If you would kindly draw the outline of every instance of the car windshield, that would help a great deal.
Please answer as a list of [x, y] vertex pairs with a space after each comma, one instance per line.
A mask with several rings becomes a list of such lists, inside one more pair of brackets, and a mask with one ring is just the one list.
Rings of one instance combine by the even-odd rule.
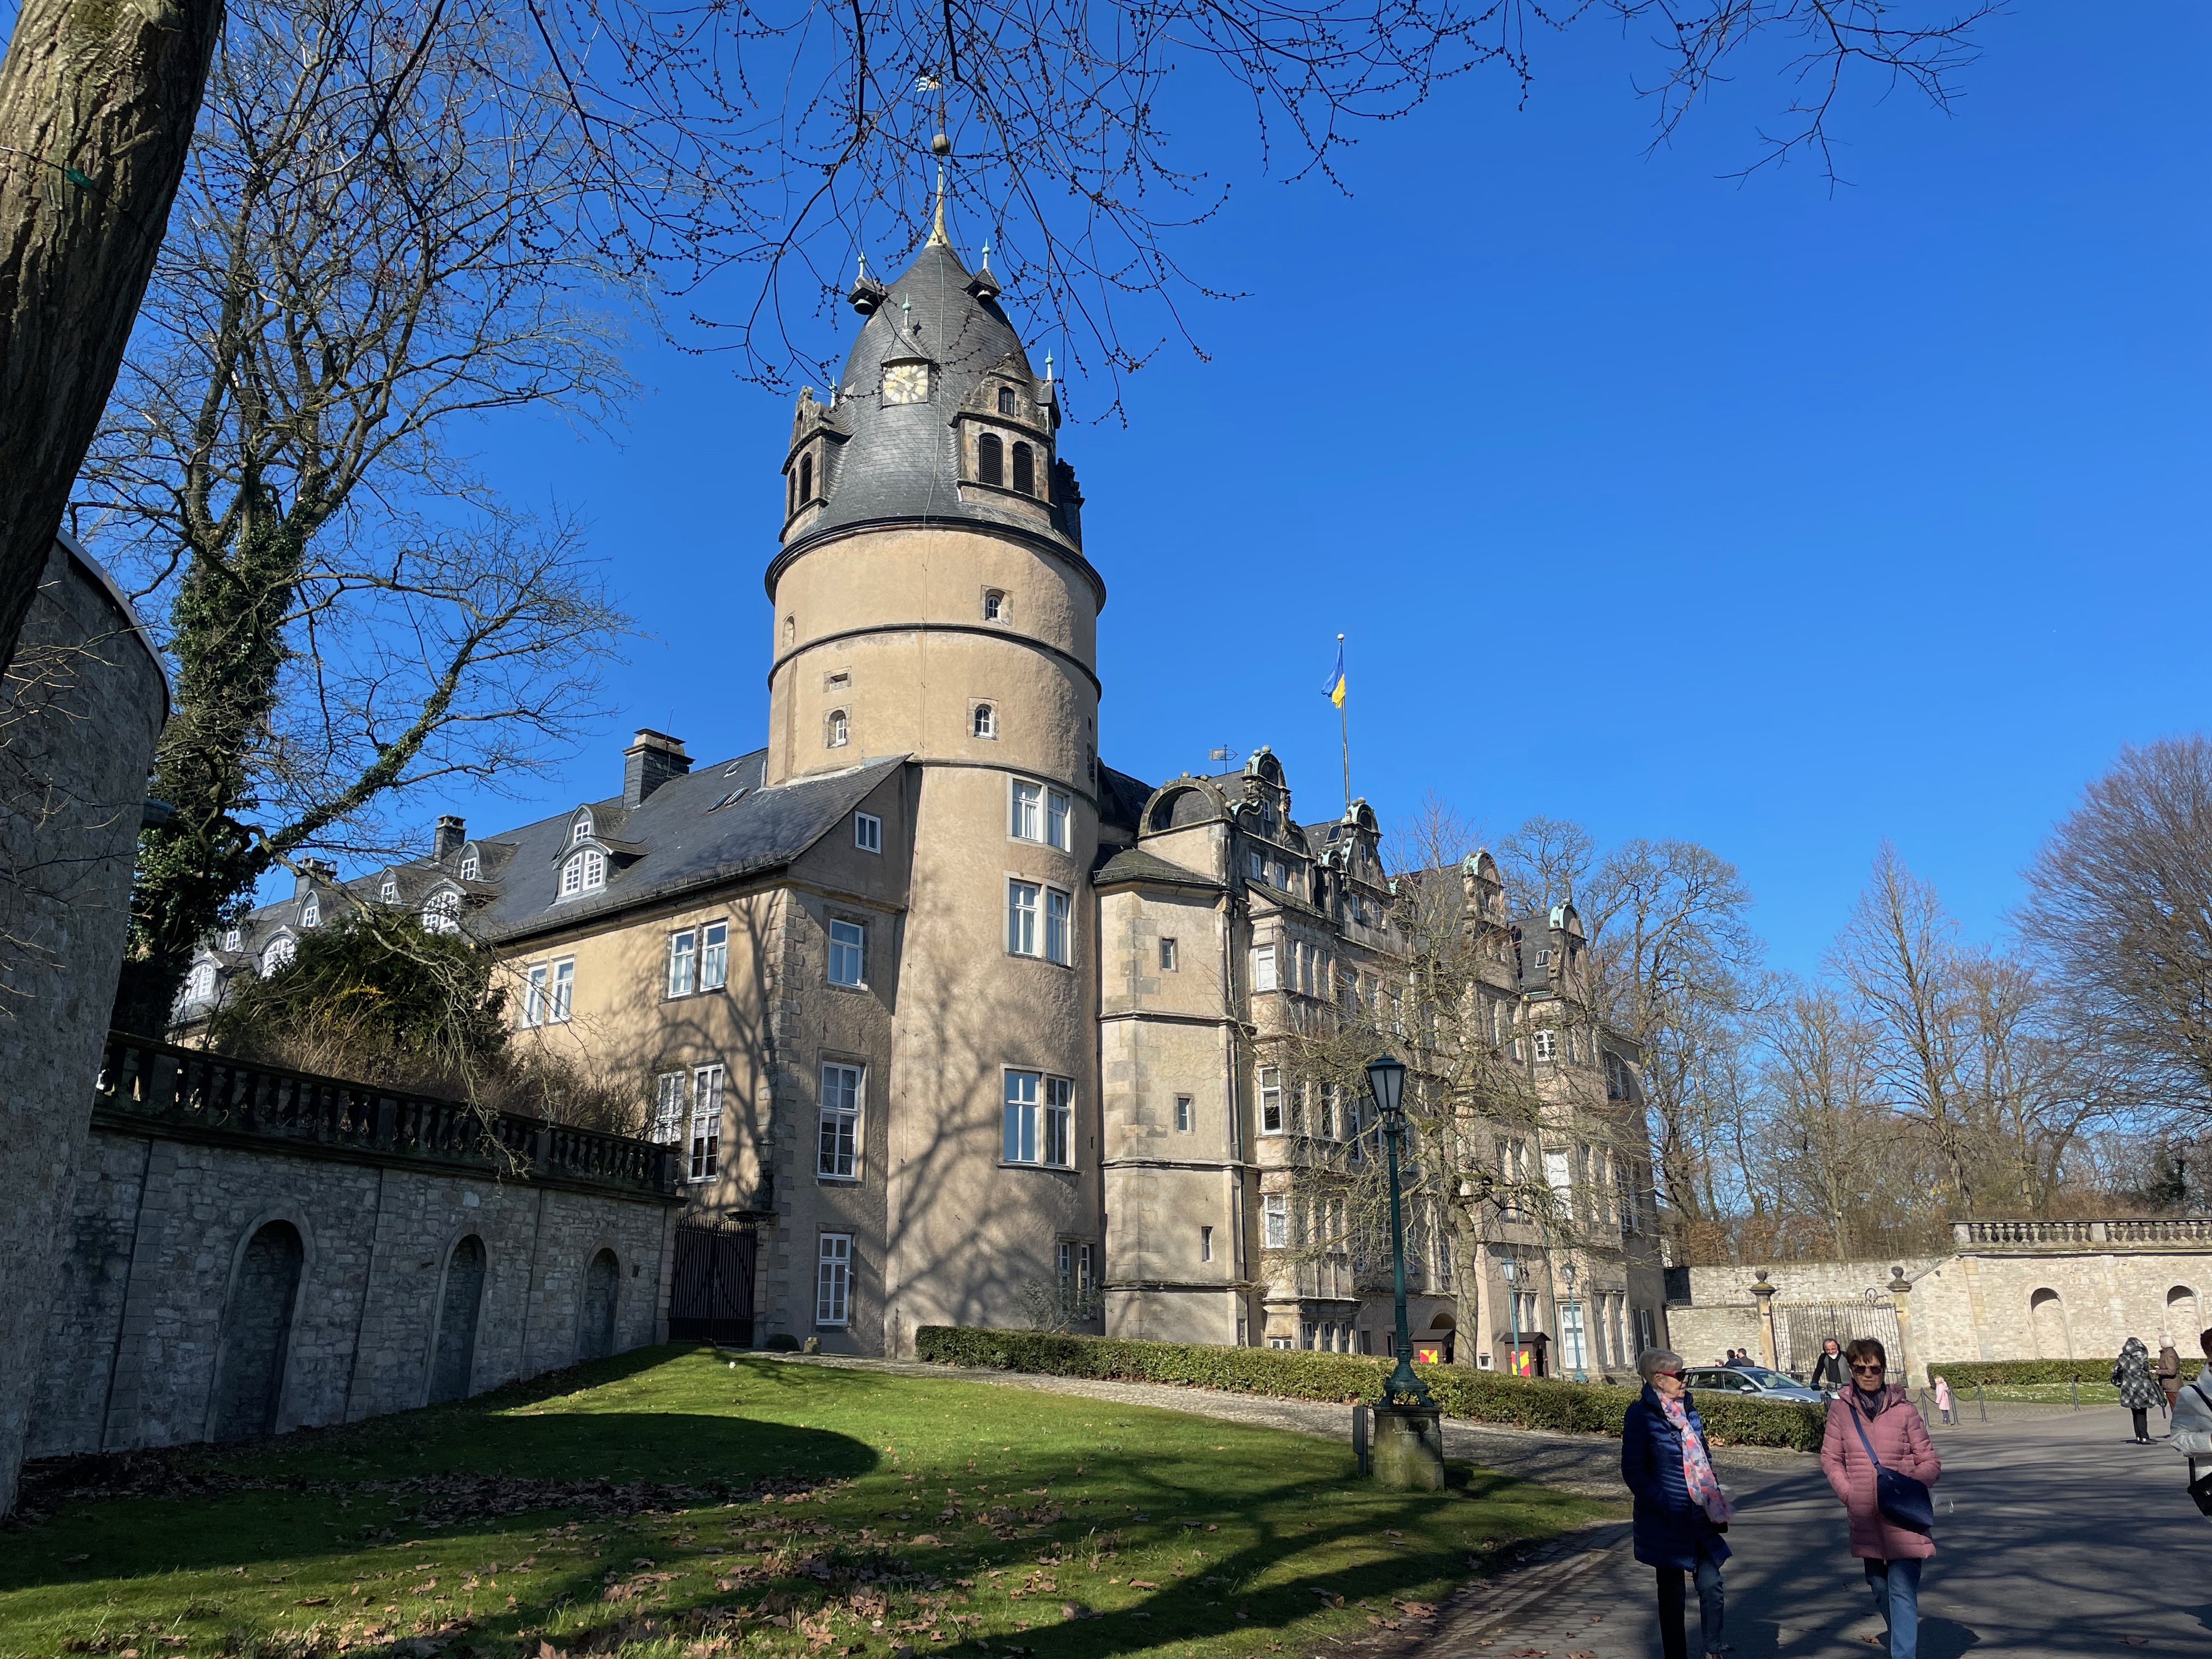
[[1744, 1365], [1738, 1365], [1731, 1368], [1735, 1374], [1752, 1379], [1763, 1387], [1794, 1386], [1793, 1379], [1772, 1370], [1761, 1367]]

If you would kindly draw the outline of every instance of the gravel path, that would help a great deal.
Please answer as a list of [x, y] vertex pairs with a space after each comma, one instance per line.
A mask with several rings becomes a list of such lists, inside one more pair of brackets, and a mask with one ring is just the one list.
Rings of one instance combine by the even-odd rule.
[[[788, 1363], [878, 1371], [1074, 1395], [1176, 1411], [1314, 1436], [1350, 1445], [1350, 1407], [1167, 1385], [1061, 1377], [932, 1364], [819, 1356], [777, 1355]], [[1613, 1438], [1494, 1426], [1447, 1418], [1443, 1423], [1447, 1456], [1589, 1497], [1626, 1498], [1619, 1474], [1620, 1443]], [[1715, 1455], [1724, 1478], [1731, 1468], [1778, 1470], [1811, 1467], [1809, 1454], [1765, 1448], [1722, 1448]]]

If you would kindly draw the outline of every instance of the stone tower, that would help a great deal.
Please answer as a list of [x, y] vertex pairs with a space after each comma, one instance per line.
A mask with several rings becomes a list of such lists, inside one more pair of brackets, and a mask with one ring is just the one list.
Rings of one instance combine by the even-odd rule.
[[1054, 452], [1059, 415], [1052, 381], [1036, 375], [987, 268], [970, 273], [943, 235], [941, 223], [913, 264], [887, 289], [863, 275], [850, 296], [866, 320], [827, 404], [801, 395], [783, 470], [787, 520], [765, 582], [775, 607], [767, 784], [774, 785], [893, 756], [908, 758], [911, 889], [893, 927], [896, 967], [890, 1076], [872, 1081], [871, 1109], [888, 1113], [890, 1138], [884, 1287], [888, 1350], [906, 1352], [921, 1323], [1021, 1325], [1028, 1301], [1062, 1281], [1093, 1278], [1103, 1256], [1099, 1177], [1095, 910], [1088, 878], [1098, 841], [1095, 634], [1105, 587], [1082, 552], [1075, 478]]

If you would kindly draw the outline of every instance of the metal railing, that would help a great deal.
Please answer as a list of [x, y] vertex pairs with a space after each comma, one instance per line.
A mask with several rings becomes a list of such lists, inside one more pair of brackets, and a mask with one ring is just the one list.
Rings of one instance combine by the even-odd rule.
[[512, 1113], [484, 1111], [461, 1102], [305, 1073], [112, 1031], [94, 1090], [94, 1109], [135, 1125], [248, 1137], [298, 1148], [325, 1147], [368, 1157], [428, 1160], [520, 1178], [557, 1180], [625, 1191], [674, 1196], [681, 1191], [677, 1152], [672, 1147]]

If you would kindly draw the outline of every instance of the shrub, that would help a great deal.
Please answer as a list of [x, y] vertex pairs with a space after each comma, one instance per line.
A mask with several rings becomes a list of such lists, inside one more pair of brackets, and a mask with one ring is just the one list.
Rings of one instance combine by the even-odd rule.
[[[1108, 1380], [1146, 1382], [1279, 1397], [1346, 1402], [1378, 1398], [1389, 1362], [1378, 1358], [1311, 1352], [1139, 1341], [1041, 1332], [924, 1326], [916, 1333], [916, 1357], [928, 1362]], [[1511, 1376], [1452, 1366], [1416, 1367], [1447, 1416], [1515, 1426], [1619, 1437], [1627, 1407], [1639, 1395], [1629, 1389]], [[1820, 1447], [1826, 1413], [1818, 1407], [1708, 1395], [1697, 1403], [1714, 1443], [1768, 1445], [1813, 1451]]]
[[1971, 1389], [1978, 1382], [1988, 1385], [2042, 1383], [2064, 1383], [2077, 1378], [2083, 1382], [2109, 1383], [2112, 1357], [2067, 1360], [2049, 1359], [1934, 1363], [1928, 1366], [1931, 1387], [1934, 1376], [1946, 1376], [1954, 1392]]

